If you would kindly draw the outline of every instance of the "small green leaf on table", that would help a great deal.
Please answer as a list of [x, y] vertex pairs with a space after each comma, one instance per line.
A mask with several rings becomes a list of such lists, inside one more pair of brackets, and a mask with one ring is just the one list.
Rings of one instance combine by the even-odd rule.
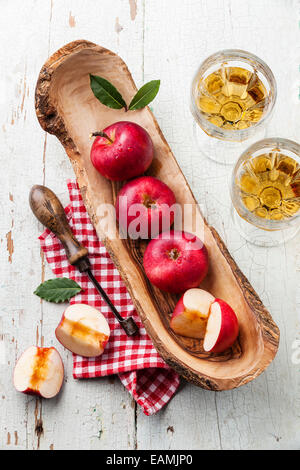
[[68, 300], [72, 297], [79, 293], [82, 289], [74, 280], [67, 278], [57, 278], [48, 280], [38, 286], [38, 288], [33, 293], [45, 300], [50, 302], [59, 303], [64, 302]]

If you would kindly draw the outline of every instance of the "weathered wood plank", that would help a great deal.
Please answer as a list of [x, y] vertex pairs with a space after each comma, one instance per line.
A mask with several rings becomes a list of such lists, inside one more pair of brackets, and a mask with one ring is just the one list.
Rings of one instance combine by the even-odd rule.
[[[38, 233], [36, 224], [28, 223], [31, 218], [27, 200], [28, 189], [32, 180], [43, 178], [43, 138], [40, 134], [32, 109], [34, 72], [48, 49], [48, 22], [50, 11], [50, 4], [45, 5], [44, 14], [31, 17], [35, 2], [30, 0], [26, 5], [21, 2], [2, 4], [0, 38], [12, 47], [3, 48], [0, 61], [1, 90], [4, 90], [1, 106], [1, 151], [2, 165], [6, 173], [1, 183], [1, 258], [4, 268], [1, 272], [1, 312], [3, 327], [6, 359], [4, 364], [0, 366], [1, 411], [0, 448], [27, 448], [28, 442], [30, 415], [34, 415], [35, 400], [16, 393], [12, 384], [12, 370], [16, 359], [27, 346], [35, 344], [40, 334], [41, 306], [39, 300], [31, 294], [33, 289], [41, 280], [41, 261], [38, 247], [33, 250], [32, 241]], [[23, 36], [15, 32], [25, 24], [30, 23], [35, 34]], [[15, 7], [19, 12], [19, 16], [15, 15]], [[10, 242], [6, 243], [5, 234]]]

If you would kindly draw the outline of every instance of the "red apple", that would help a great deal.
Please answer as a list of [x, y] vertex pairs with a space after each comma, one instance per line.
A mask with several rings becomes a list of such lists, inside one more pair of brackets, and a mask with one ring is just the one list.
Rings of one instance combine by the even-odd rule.
[[121, 228], [127, 231], [131, 238], [137, 239], [138, 238], [152, 238], [158, 235], [163, 229], [168, 230], [173, 223], [174, 219], [174, 210], [169, 210], [176, 202], [173, 191], [164, 183], [156, 178], [149, 176], [143, 176], [127, 183], [119, 192], [116, 202], [116, 216]]
[[200, 339], [204, 338], [203, 347], [205, 351], [209, 352], [220, 353], [231, 347], [237, 338], [239, 329], [238, 320], [236, 315], [232, 308], [224, 301], [220, 299], [215, 299], [211, 294], [204, 290], [195, 288], [187, 290], [178, 302], [171, 317], [170, 326], [175, 333], [183, 336]]
[[204, 338], [206, 330], [206, 327], [211, 305], [215, 299], [211, 294], [204, 290], [195, 288], [186, 291], [184, 295], [180, 299], [177, 304], [171, 318], [170, 326], [175, 333], [183, 336], [195, 338]]
[[27, 394], [37, 395], [46, 398], [52, 398], [58, 394], [62, 386], [64, 375], [64, 367], [60, 356], [57, 350], [53, 347], [49, 348], [31, 346], [23, 353], [17, 362], [14, 371], [13, 380], [16, 390]]
[[56, 336], [59, 342], [67, 349], [76, 354], [86, 357], [94, 357], [99, 356], [102, 354], [110, 336], [110, 329], [106, 319], [100, 311], [93, 307], [85, 304], [72, 304], [63, 313], [61, 321], [55, 331]]
[[164, 232], [150, 242], [146, 249], [143, 262], [146, 275], [155, 286], [164, 291], [172, 293], [178, 293], [197, 286], [202, 282], [208, 271], [209, 263], [207, 249], [201, 240], [194, 235], [187, 232], [177, 231], [171, 231], [169, 232]]
[[226, 302], [220, 299], [215, 299], [210, 308], [210, 314], [208, 319], [205, 337], [203, 346], [205, 351], [219, 353], [224, 351], [228, 348], [231, 347], [237, 338], [239, 329], [238, 320], [234, 311]]
[[148, 168], [152, 161], [154, 152], [152, 140], [147, 131], [139, 125], [132, 122], [124, 121], [117, 122], [109, 126], [99, 133], [96, 132], [91, 135], [96, 136], [91, 149], [91, 160], [95, 168], [105, 177], [114, 181], [120, 181], [130, 179], [143, 174]]

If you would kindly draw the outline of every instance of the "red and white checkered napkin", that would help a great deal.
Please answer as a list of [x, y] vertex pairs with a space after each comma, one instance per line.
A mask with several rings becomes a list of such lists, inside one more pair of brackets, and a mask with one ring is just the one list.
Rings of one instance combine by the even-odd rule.
[[77, 184], [68, 180], [68, 187], [71, 203], [65, 209], [68, 220], [75, 236], [88, 249], [92, 272], [109, 296], [121, 315], [125, 317], [132, 315], [139, 327], [141, 333], [133, 338], [129, 338], [122, 329], [112, 313], [85, 274], [81, 274], [76, 267], [69, 265], [62, 244], [47, 228], [39, 238], [42, 249], [51, 268], [56, 277], [68, 277], [73, 279], [83, 288], [82, 292], [71, 299], [69, 303], [85, 303], [96, 307], [104, 314], [109, 323], [111, 331], [110, 339], [102, 356], [95, 358], [84, 358], [74, 354], [73, 371], [74, 378], [90, 378], [114, 374], [118, 374], [123, 384], [142, 408], [146, 415], [152, 415], [161, 409], [173, 396], [179, 385], [179, 377], [176, 372], [169, 368], [156, 351], [143, 326], [125, 286], [120, 276], [104, 246], [99, 240], [86, 211]]

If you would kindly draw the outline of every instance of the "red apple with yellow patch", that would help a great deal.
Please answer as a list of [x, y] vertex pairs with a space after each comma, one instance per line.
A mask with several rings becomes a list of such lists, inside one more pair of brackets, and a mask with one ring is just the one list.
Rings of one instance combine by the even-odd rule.
[[211, 305], [215, 299], [211, 294], [204, 290], [195, 288], [186, 291], [182, 297], [181, 297], [176, 306], [171, 319], [171, 328], [176, 333], [183, 336], [202, 339], [205, 335], [206, 327]]
[[231, 307], [223, 300], [215, 298], [211, 294], [204, 290], [195, 288], [187, 290], [177, 303], [170, 321], [170, 326], [175, 333], [183, 336], [198, 339], [204, 339], [203, 343], [203, 347], [206, 352], [220, 353], [232, 346], [238, 337], [239, 327], [237, 316]]
[[67, 349], [76, 354], [86, 357], [96, 357], [102, 354], [110, 336], [110, 328], [103, 314], [95, 308], [86, 304], [72, 304], [63, 313], [61, 321], [55, 331], [56, 336], [59, 342]]
[[53, 347], [50, 348], [31, 346], [22, 354], [17, 362], [14, 370], [13, 379], [14, 385], [17, 391], [27, 394], [40, 396], [49, 399], [55, 397], [59, 392], [62, 386], [64, 375], [64, 367], [60, 356], [57, 350]]

